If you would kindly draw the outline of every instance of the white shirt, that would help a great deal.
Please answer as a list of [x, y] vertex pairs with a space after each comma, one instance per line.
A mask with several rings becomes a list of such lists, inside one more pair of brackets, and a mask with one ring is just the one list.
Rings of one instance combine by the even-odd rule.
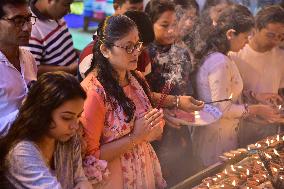
[[[279, 89], [284, 87], [284, 51], [278, 48], [275, 48], [270, 51], [264, 52], [258, 52], [254, 50], [247, 44], [243, 49], [236, 53], [230, 53], [230, 56], [234, 61], [238, 67], [244, 84], [244, 90], [251, 90], [257, 93], [278, 93]], [[248, 120], [244, 120], [240, 125], [240, 130], [239, 134], [241, 145], [242, 146], [253, 143], [268, 136], [276, 134], [278, 129], [278, 125], [273, 124], [268, 126], [264, 126]]]
[[198, 98], [206, 102], [225, 99], [229, 98], [231, 94], [233, 95], [232, 102], [223, 102], [212, 104], [218, 107], [223, 114], [223, 117], [218, 121], [210, 125], [202, 127], [195, 127], [193, 135], [193, 148], [194, 152], [202, 161], [204, 166], [208, 166], [219, 161], [218, 157], [227, 151], [237, 148], [237, 136], [239, 120], [245, 111], [244, 105], [237, 103], [241, 95], [243, 87], [243, 83], [238, 70], [234, 62], [229, 59], [226, 55], [217, 52], [210, 54], [199, 69], [196, 77]]
[[230, 53], [230, 56], [234, 61], [238, 67], [244, 83], [244, 90], [251, 90], [255, 92], [262, 93], [278, 93], [279, 88], [284, 88], [284, 51], [278, 48], [275, 48], [270, 51], [262, 53], [258, 52], [254, 50], [247, 44], [243, 49], [236, 53]]
[[27, 84], [31, 81], [36, 80], [37, 76], [37, 69], [35, 61], [31, 53], [28, 51], [20, 48], [20, 52], [19, 57], [20, 61], [21, 73], [10, 63], [4, 54], [0, 50], [0, 110], [0, 137], [7, 133], [11, 123], [13, 122], [18, 112], [18, 110], [22, 102], [28, 91]]

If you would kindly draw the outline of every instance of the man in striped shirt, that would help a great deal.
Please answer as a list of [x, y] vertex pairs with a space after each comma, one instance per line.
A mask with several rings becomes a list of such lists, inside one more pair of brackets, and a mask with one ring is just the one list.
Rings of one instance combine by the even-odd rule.
[[77, 59], [77, 54], [73, 46], [73, 43], [71, 35], [63, 18], [70, 10], [70, 5], [74, 0], [31, 0], [30, 5], [31, 10], [34, 15], [38, 18], [36, 23], [37, 24], [33, 25], [30, 39], [28, 48], [34, 56], [38, 66], [38, 74], [53, 71], [64, 71], [69, 73], [76, 74], [78, 66]]

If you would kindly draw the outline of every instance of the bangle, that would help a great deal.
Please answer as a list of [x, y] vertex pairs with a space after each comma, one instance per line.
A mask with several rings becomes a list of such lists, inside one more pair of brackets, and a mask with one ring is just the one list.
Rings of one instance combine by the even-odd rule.
[[180, 101], [180, 96], [177, 96], [176, 99], [176, 107], [178, 110]]
[[132, 136], [130, 132], [128, 135], [128, 136], [130, 139], [131, 145], [132, 143], [132, 147], [133, 149], [136, 145]]

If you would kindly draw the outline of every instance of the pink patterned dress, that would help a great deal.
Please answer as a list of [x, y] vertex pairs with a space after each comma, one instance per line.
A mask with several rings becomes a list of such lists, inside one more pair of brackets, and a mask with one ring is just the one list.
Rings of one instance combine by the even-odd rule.
[[[96, 77], [90, 74], [88, 76], [81, 84], [87, 92], [87, 98], [85, 102], [84, 109], [82, 116], [82, 121], [84, 128], [84, 140], [86, 144], [86, 155], [95, 155], [98, 159], [100, 155], [100, 146], [114, 141], [128, 135], [134, 127], [134, 119], [127, 123], [125, 121], [125, 116], [121, 107], [113, 109], [111, 105], [107, 100], [105, 90]], [[160, 164], [150, 142], [145, 142], [135, 146], [135, 147], [108, 163], [108, 168], [111, 174], [103, 185], [97, 186], [100, 188], [132, 189], [145, 189], [166, 188], [166, 183], [162, 176]], [[150, 102], [142, 87], [131, 73], [128, 73], [130, 84], [123, 88], [125, 93], [135, 104], [136, 108], [135, 117], [138, 117], [151, 108]]]

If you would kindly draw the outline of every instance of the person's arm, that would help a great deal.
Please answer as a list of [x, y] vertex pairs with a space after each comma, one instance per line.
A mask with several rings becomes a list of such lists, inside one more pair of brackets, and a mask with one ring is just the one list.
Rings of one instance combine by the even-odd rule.
[[[151, 94], [152, 96], [152, 101], [153, 101], [155, 106], [161, 105], [159, 106], [162, 108], [174, 108], [176, 107], [182, 110], [189, 112], [201, 110], [204, 106], [204, 103], [201, 101], [199, 101], [190, 96], [179, 96], [167, 95], [163, 102], [161, 104], [161, 98], [163, 94], [161, 93], [152, 92]], [[180, 99], [177, 99], [178, 98]]]
[[51, 174], [48, 168], [43, 160], [39, 150], [35, 146], [32, 142], [22, 141], [14, 147], [8, 155], [6, 159], [7, 159], [8, 165], [7, 163], [8, 169], [6, 175], [10, 182], [16, 186], [20, 186], [24, 188], [35, 189], [41, 188], [42, 189], [62, 189], [61, 185], [58, 181], [56, 177]]
[[73, 74], [75, 74], [73, 75], [77, 74], [78, 67], [78, 63], [77, 62], [73, 62], [73, 63], [67, 66], [61, 66], [47, 65], [43, 65], [45, 64], [38, 65], [38, 75], [40, 75], [47, 72], [62, 71]]

